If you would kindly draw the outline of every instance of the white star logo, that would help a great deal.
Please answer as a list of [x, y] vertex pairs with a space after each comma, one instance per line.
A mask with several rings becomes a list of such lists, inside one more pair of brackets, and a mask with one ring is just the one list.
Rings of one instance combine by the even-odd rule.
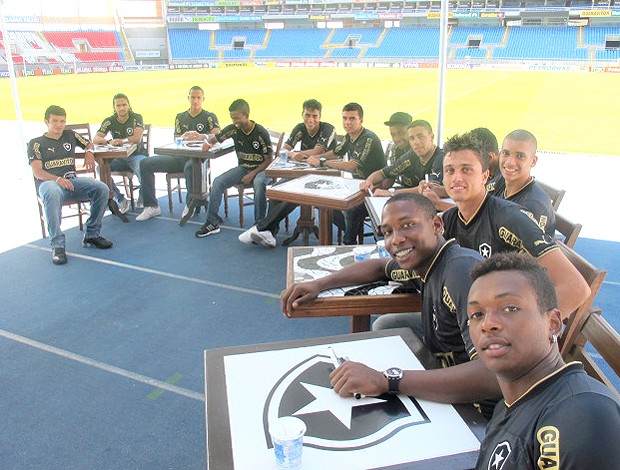
[[497, 468], [501, 468], [500, 466], [503, 461], [505, 458], [503, 451], [504, 450], [500, 451], [494, 455], [494, 459], [492, 465], [492, 467]]
[[316, 399], [311, 402], [292, 414], [299, 415], [315, 413], [323, 411], [328, 411], [334, 415], [339, 421], [349, 429], [351, 429], [352, 411], [353, 407], [382, 403], [386, 400], [369, 397], [365, 397], [357, 400], [353, 396], [349, 397], [340, 397], [333, 389], [316, 385], [300, 382]]

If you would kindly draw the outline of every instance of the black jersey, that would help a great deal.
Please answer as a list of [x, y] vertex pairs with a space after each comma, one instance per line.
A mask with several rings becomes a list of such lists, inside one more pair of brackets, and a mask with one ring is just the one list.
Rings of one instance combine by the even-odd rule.
[[219, 133], [214, 136], [220, 143], [229, 138], [233, 138], [236, 153], [238, 160], [238, 165], [244, 168], [253, 169], [261, 165], [267, 159], [271, 159], [273, 151], [270, 134], [263, 126], [252, 121], [253, 126], [250, 131], [246, 133], [232, 124], [228, 125]]
[[528, 211], [533, 219], [537, 222], [541, 229], [551, 237], [555, 236], [555, 215], [551, 204], [551, 200], [547, 193], [540, 187], [533, 178], [516, 193], [506, 198], [506, 190], [505, 181], [502, 177], [497, 183], [494, 195], [500, 198], [511, 201], [519, 205]]
[[400, 282], [404, 280], [421, 285], [421, 294], [422, 300], [421, 309], [424, 332], [423, 341], [428, 348], [441, 362], [443, 366], [447, 367], [466, 362], [475, 357], [476, 352], [469, 334], [467, 311], [467, 298], [472, 281], [468, 271], [483, 258], [476, 251], [460, 247], [455, 240], [449, 240], [443, 245], [434, 258], [426, 275], [422, 278], [411, 271], [403, 270], [394, 259], [386, 265], [386, 274], [389, 279]]
[[443, 178], [443, 150], [437, 147], [429, 160], [423, 165], [417, 155], [411, 149], [397, 160], [394, 165], [383, 168], [382, 172], [386, 178], [399, 181], [405, 187], [417, 187], [421, 181], [425, 181], [425, 176], [428, 175], [430, 181], [442, 184]]
[[177, 114], [175, 121], [175, 136], [179, 136], [189, 131], [195, 131], [202, 134], [210, 134], [213, 129], [220, 127], [216, 114], [203, 110], [199, 114], [195, 116], [193, 116], [187, 111]]
[[564, 469], [620, 469], [620, 447], [617, 440], [620, 435], [620, 402], [611, 390], [585, 373], [581, 364], [576, 362], [569, 364], [538, 382], [513, 404], [508, 407], [502, 400], [497, 404], [492, 419], [488, 424], [485, 437], [482, 443], [476, 469], [483, 470]]
[[484, 257], [489, 257], [493, 254], [506, 251], [524, 251], [538, 258], [557, 247], [554, 241], [542, 231], [538, 225], [523, 208], [509, 201], [503, 200], [493, 196], [486, 195], [481, 205], [470, 221], [464, 221], [456, 206], [442, 213], [446, 238], [455, 238], [461, 246], [476, 250]]
[[349, 161], [355, 161], [360, 165], [352, 171], [353, 177], [357, 179], [366, 179], [369, 175], [385, 166], [386, 162], [381, 140], [371, 131], [363, 127], [361, 132], [354, 142], [351, 141], [349, 135], [345, 135], [342, 141], [337, 146], [334, 153], [342, 158], [347, 153]]
[[[28, 159], [30, 164], [35, 160], [41, 161], [43, 170], [51, 174], [62, 177], [75, 177], [75, 148], [77, 146], [83, 149], [90, 143], [84, 137], [72, 130], [65, 129], [59, 139], [53, 139], [44, 135], [33, 139], [28, 144]], [[37, 189], [42, 181], [36, 179], [36, 183]]]
[[497, 195], [497, 191], [502, 191], [501, 187], [504, 183], [503, 177], [499, 169], [493, 176], [489, 178], [486, 184], [486, 189], [489, 194], [493, 195]]
[[314, 135], [310, 135], [305, 125], [302, 123], [297, 124], [292, 131], [286, 143], [289, 147], [294, 148], [298, 142], [301, 142], [300, 149], [302, 151], [313, 149], [318, 146], [324, 147], [325, 151], [334, 150], [336, 146], [336, 131], [333, 125], [325, 122], [319, 122], [319, 128]]
[[[130, 111], [127, 121], [123, 123], [119, 122], [116, 114], [115, 114], [105, 119], [102, 123], [98, 131], [106, 136], [109, 131], [113, 139], [122, 139], [130, 137], [134, 134], [134, 129], [139, 128], [143, 129], [144, 127], [143, 119], [141, 115]], [[145, 154], [145, 150], [141, 140], [137, 145], [137, 150], [133, 153], [141, 154]]]

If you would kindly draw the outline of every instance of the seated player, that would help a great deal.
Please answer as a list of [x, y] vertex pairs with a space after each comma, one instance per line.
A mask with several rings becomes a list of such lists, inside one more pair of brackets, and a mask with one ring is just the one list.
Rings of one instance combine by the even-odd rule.
[[476, 359], [476, 352], [470, 341], [467, 328], [467, 297], [470, 285], [469, 270], [482, 259], [478, 253], [461, 247], [453, 240], [444, 240], [442, 222], [432, 204], [427, 198], [415, 193], [402, 193], [390, 198], [383, 209], [381, 229], [385, 236], [386, 247], [393, 259], [371, 259], [352, 264], [326, 277], [309, 282], [295, 284], [281, 293], [282, 311], [286, 314], [301, 304], [316, 298], [319, 292], [328, 289], [383, 280], [396, 280], [410, 286], [421, 286], [421, 315], [398, 314], [411, 319], [411, 327], [445, 368], [431, 371], [401, 371], [389, 381], [384, 373], [352, 361], [346, 361], [333, 372], [331, 383], [342, 397], [358, 392], [372, 397], [391, 391], [400, 391], [408, 395], [449, 403], [463, 402], [500, 397], [497, 384], [483, 364]]
[[[485, 186], [488, 176], [488, 161], [485, 154], [481, 151], [478, 141], [469, 134], [452, 136], [444, 145], [444, 188], [457, 205], [442, 214], [446, 238], [455, 238], [462, 246], [477, 250], [484, 258], [503, 251], [524, 251], [535, 257], [542, 266], [546, 268], [556, 288], [561, 310], [567, 317], [586, 300], [590, 293], [590, 288], [584, 279], [550, 237], [546, 235], [523, 208], [511, 202], [488, 195]], [[436, 193], [426, 190], [422, 193], [429, 198], [437, 198]]]
[[[93, 140], [94, 144], [109, 144], [115, 146], [121, 146], [127, 143], [136, 144], [136, 150], [126, 158], [115, 158], [110, 163], [110, 171], [132, 171], [141, 183], [140, 162], [147, 157], [142, 138], [144, 127], [142, 115], [133, 112], [127, 95], [118, 92], [113, 98], [114, 114], [103, 121]], [[129, 208], [129, 202], [121, 193], [112, 180], [112, 189], [114, 193], [114, 199], [118, 205], [121, 213], [126, 213]], [[142, 205], [142, 187], [139, 193], [138, 207]], [[109, 133], [112, 139], [105, 139]]]
[[[437, 185], [441, 184], [443, 169], [443, 150], [434, 144], [434, 136], [432, 128], [428, 122], [423, 120], [416, 120], [409, 125], [406, 131], [406, 136], [409, 146], [409, 150], [393, 163], [370, 175], [365, 181], [360, 184], [360, 189], [371, 192], [372, 196], [386, 196], [400, 192], [420, 192], [419, 187], [420, 183], [428, 182]], [[397, 179], [403, 188], [392, 188]]]
[[[363, 127], [363, 107], [357, 103], [349, 103], [343, 107], [342, 116], [343, 127], [347, 134], [334, 150], [330, 150], [322, 154], [312, 156], [308, 158], [307, 162], [316, 167], [323, 166], [349, 172], [357, 179], [365, 179], [372, 173], [384, 167], [386, 162], [381, 142], [375, 133]], [[344, 218], [344, 244], [354, 244], [367, 212], [365, 205], [363, 203], [345, 212]], [[341, 212], [334, 212], [334, 222], [342, 228], [343, 223]], [[346, 154], [348, 158], [348, 162], [343, 160]]]
[[620, 463], [620, 447], [617, 440], [620, 435], [620, 400], [610, 389], [585, 373], [583, 365], [578, 362], [564, 364], [556, 341], [562, 330], [562, 322], [553, 285], [544, 269], [530, 256], [514, 253], [503, 253], [494, 256], [475, 267], [472, 273], [473, 279], [468, 301], [469, 330], [480, 359], [497, 377], [504, 399], [497, 404], [482, 443], [476, 469], [494, 469], [511, 470], [553, 468], [590, 469], [617, 468]]
[[487, 192], [494, 195], [494, 191], [497, 181], [501, 179], [502, 177], [499, 167], [499, 148], [496, 136], [487, 128], [476, 128], [470, 131], [471, 136], [479, 142], [481, 151], [488, 156], [489, 176], [486, 185]]
[[[298, 161], [303, 161], [312, 156], [332, 150], [336, 147], [336, 132], [334, 126], [320, 120], [322, 108], [321, 103], [313, 99], [303, 102], [302, 114], [303, 122], [295, 126], [284, 146], [289, 153], [289, 158]], [[238, 237], [241, 242], [246, 244], [257, 243], [273, 249], [277, 244], [275, 236], [279, 229], [280, 222], [297, 207], [297, 204], [280, 201], [270, 201], [267, 216]], [[299, 151], [293, 151], [297, 143], [301, 143]]]
[[[147, 159], [143, 159], [140, 163], [141, 180], [144, 205], [144, 211], [136, 217], [136, 221], [144, 221], [160, 215], [161, 211], [156, 197], [155, 184], [155, 173], [174, 173], [183, 172], [185, 177], [188, 198], [192, 191], [192, 163], [191, 158], [185, 158], [163, 155], [155, 155]], [[204, 90], [198, 86], [193, 86], [189, 91], [188, 100], [190, 104], [189, 110], [180, 113], [175, 117], [174, 137], [189, 141], [201, 141], [206, 139], [209, 134], [216, 134], [220, 131], [217, 116], [213, 113], [207, 111], [202, 108], [204, 100]], [[188, 200], [181, 217], [183, 224], [194, 215], [189, 213]]]
[[44, 135], [31, 140], [28, 145], [28, 158], [35, 180], [37, 192], [42, 199], [52, 251], [52, 264], [61, 265], [67, 263], [65, 247], [65, 236], [60, 227], [63, 202], [68, 200], [89, 201], [91, 205], [89, 217], [85, 225], [86, 231], [83, 241], [84, 246], [105, 249], [112, 247], [112, 243], [99, 235], [109, 196], [109, 188], [103, 182], [87, 177], [77, 177], [75, 163], [75, 146], [85, 149], [85, 168], [90, 170], [94, 169], [94, 159], [93, 144], [74, 131], [66, 130], [66, 111], [58, 106], [50, 106], [45, 113], [45, 120], [48, 130]]
[[537, 141], [534, 135], [525, 130], [515, 130], [506, 136], [499, 154], [499, 164], [502, 177], [497, 183], [493, 193], [496, 196], [518, 204], [527, 210], [545, 233], [552, 237], [555, 235], [555, 214], [552, 207], [550, 198], [530, 174], [531, 170], [537, 163]]
[[267, 179], [264, 170], [268, 167], [272, 160], [273, 151], [269, 132], [262, 126], [249, 119], [250, 108], [248, 102], [242, 99], [237, 99], [230, 105], [229, 110], [232, 123], [224, 128], [219, 134], [209, 136], [208, 142], [203, 145], [203, 150], [208, 151], [215, 143], [224, 141], [229, 138], [233, 138], [238, 161], [238, 166], [231, 169], [216, 177], [213, 183], [210, 194], [206, 221], [199, 230], [195, 232], [195, 236], [201, 238], [221, 232], [219, 225], [223, 220], [218, 214], [224, 191], [236, 184], [253, 185], [254, 191], [254, 213], [255, 223], [259, 222], [265, 215], [267, 207], [266, 192]]

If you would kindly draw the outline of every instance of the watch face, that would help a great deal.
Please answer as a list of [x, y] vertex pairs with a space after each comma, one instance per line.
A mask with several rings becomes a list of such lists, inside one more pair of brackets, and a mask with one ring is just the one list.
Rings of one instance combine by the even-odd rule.
[[391, 367], [386, 370], [385, 373], [388, 377], [395, 378], [402, 378], [403, 374], [403, 373], [402, 369], [395, 367]]

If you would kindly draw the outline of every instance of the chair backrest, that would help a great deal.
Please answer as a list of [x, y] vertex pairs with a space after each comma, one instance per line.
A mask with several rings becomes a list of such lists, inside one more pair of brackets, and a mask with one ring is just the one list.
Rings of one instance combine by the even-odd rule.
[[88, 141], [92, 141], [91, 134], [90, 125], [87, 123], [78, 123], [76, 124], [67, 124], [65, 128], [69, 130], [72, 130], [79, 134], [83, 137], [87, 139]]
[[577, 334], [582, 325], [587, 314], [590, 310], [593, 302], [602, 284], [607, 272], [597, 268], [571, 248], [560, 242], [557, 243], [563, 253], [583, 277], [589, 286], [591, 291], [590, 295], [581, 306], [576, 309], [565, 321], [566, 325], [565, 329], [560, 340], [560, 349], [562, 353], [566, 352], [571, 346], [574, 341]]
[[151, 152], [151, 144], [150, 140], [151, 130], [151, 124], [145, 124], [143, 133], [142, 138], [142, 142], [144, 146], [146, 153], [147, 156], [150, 156]]
[[591, 345], [607, 364], [612, 371], [618, 376], [620, 376], [620, 335], [602, 316], [600, 309], [595, 309], [588, 312], [583, 321], [577, 333], [575, 340], [570, 347], [563, 355], [564, 361], [570, 361], [577, 360], [582, 362], [587, 373], [603, 383], [613, 390], [618, 394], [618, 390], [611, 382], [601, 368], [597, 365], [592, 356], [586, 349], [587, 344]]
[[562, 200], [565, 194], [565, 190], [559, 190], [547, 184], [540, 181], [540, 180], [536, 179], [537, 184], [547, 193], [550, 198], [552, 203], [552, 207], [554, 211], [557, 211]]
[[582, 228], [581, 224], [572, 222], [565, 217], [555, 211], [555, 220], [556, 232], [562, 235], [563, 239], [561, 238], [555, 238], [561, 241], [566, 245], [571, 248], [573, 248], [578, 238], [580, 232]]
[[274, 159], [278, 158], [280, 151], [284, 145], [284, 141], [285, 133], [283, 132], [268, 129], [272, 143], [272, 147], [275, 142], [274, 151]]

